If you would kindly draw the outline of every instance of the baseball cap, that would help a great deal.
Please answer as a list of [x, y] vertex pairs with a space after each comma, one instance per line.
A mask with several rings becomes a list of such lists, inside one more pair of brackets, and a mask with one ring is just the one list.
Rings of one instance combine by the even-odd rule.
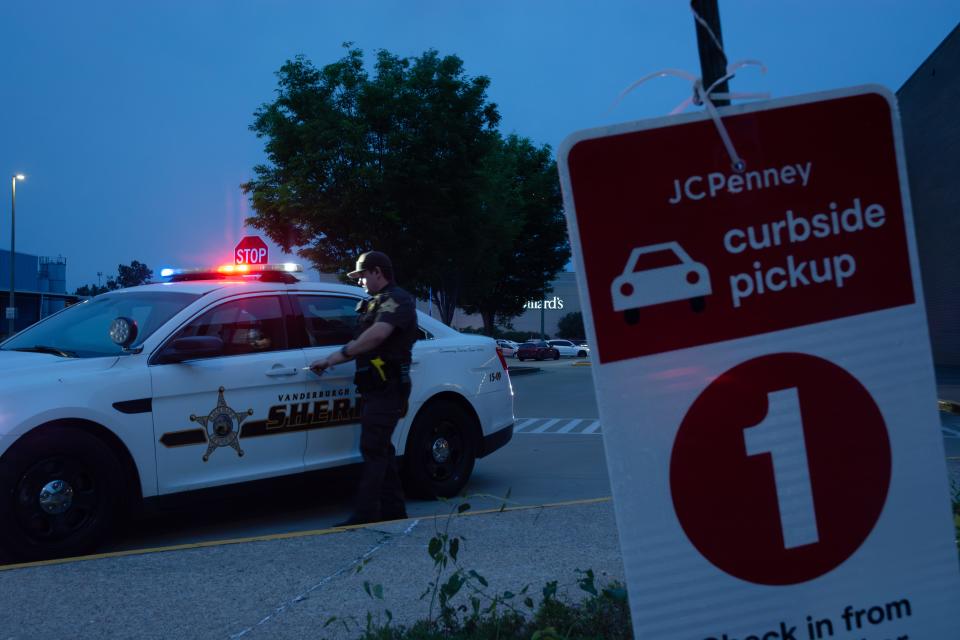
[[382, 269], [386, 268], [392, 270], [392, 263], [389, 257], [384, 253], [377, 251], [369, 251], [360, 255], [357, 260], [355, 270], [348, 273], [347, 276], [352, 279], [358, 279], [363, 271], [378, 267]]

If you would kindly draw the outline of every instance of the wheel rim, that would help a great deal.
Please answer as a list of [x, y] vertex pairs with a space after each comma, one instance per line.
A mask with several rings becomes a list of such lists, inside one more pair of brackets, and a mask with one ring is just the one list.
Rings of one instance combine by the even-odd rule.
[[88, 527], [98, 519], [102, 499], [93, 470], [74, 459], [64, 456], [58, 456], [42, 460], [28, 469], [19, 482], [16, 494], [15, 515], [23, 533], [35, 543], [55, 543], [69, 538]]
[[427, 449], [425, 457], [427, 474], [432, 482], [444, 482], [458, 475], [464, 456], [464, 445], [463, 438], [455, 423], [449, 420], [441, 420], [435, 425], [426, 441]]
[[74, 492], [72, 486], [64, 480], [56, 479], [46, 484], [41, 490], [38, 500], [40, 506], [43, 511], [50, 515], [59, 515], [64, 513], [70, 509], [72, 505]]

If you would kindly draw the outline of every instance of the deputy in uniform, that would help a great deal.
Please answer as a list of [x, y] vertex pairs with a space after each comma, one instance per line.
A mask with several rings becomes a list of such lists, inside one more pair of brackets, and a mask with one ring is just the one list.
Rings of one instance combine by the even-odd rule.
[[360, 447], [364, 463], [354, 513], [341, 526], [407, 518], [394, 447], [390, 438], [399, 419], [405, 412], [411, 388], [409, 374], [412, 347], [419, 333], [414, 298], [395, 284], [391, 260], [383, 252], [371, 251], [363, 254], [356, 260], [356, 268], [347, 276], [358, 281], [372, 297], [358, 305], [359, 318], [354, 339], [326, 358], [313, 362], [309, 367], [319, 375], [328, 367], [356, 358], [355, 381], [362, 398], [361, 433]]

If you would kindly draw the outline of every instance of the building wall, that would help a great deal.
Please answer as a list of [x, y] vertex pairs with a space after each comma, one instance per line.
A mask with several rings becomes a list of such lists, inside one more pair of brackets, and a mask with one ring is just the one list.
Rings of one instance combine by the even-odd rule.
[[[14, 272], [15, 284], [15, 290], [37, 290], [38, 274], [38, 256], [17, 252], [15, 256]], [[10, 283], [10, 254], [9, 250], [0, 249], [0, 291], [9, 291]], [[0, 320], [2, 320], [2, 314], [0, 314]]]
[[[574, 272], [560, 272], [552, 283], [552, 291], [542, 298], [529, 301], [523, 314], [512, 320], [513, 331], [540, 332], [542, 319], [544, 332], [551, 337], [556, 337], [560, 319], [567, 314], [582, 311]], [[484, 325], [480, 314], [469, 315], [458, 309], [453, 318], [452, 326], [458, 329], [469, 328], [481, 329]], [[430, 305], [425, 301], [420, 301], [417, 306], [426, 313], [430, 312]], [[435, 307], [432, 312], [437, 315]]]
[[[17, 317], [15, 323], [15, 331], [20, 331], [44, 317], [63, 308], [66, 303], [75, 301], [76, 297], [67, 295], [65, 290], [66, 270], [66, 259], [61, 257], [52, 259], [16, 252], [14, 260], [15, 297], [14, 302], [17, 309]], [[6, 337], [9, 325], [3, 310], [9, 305], [10, 271], [10, 251], [0, 249], [0, 337]]]
[[960, 258], [960, 123], [957, 113], [960, 96], [960, 27], [957, 26], [897, 92], [904, 137], [904, 142], [922, 278], [935, 364], [960, 367]]

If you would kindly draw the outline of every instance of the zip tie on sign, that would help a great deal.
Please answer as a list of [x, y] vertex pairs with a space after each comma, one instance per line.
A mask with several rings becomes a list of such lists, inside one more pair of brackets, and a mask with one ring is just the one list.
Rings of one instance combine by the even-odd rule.
[[750, 93], [718, 93], [714, 91], [716, 86], [734, 77], [738, 70], [747, 66], [756, 66], [760, 68], [761, 73], [766, 73], [766, 68], [759, 60], [741, 60], [727, 66], [725, 75], [704, 89], [702, 79], [687, 71], [671, 68], [651, 73], [634, 82], [621, 92], [610, 108], [610, 112], [631, 92], [643, 83], [655, 78], [673, 76], [689, 81], [693, 87], [692, 95], [670, 111], [670, 115], [675, 115], [683, 111], [692, 104], [705, 107], [715, 125], [731, 161], [733, 170], [737, 173], [744, 173], [747, 163], [737, 154], [731, 139], [711, 98], [732, 100], [737, 99], [767, 99], [771, 96], [768, 92]]

